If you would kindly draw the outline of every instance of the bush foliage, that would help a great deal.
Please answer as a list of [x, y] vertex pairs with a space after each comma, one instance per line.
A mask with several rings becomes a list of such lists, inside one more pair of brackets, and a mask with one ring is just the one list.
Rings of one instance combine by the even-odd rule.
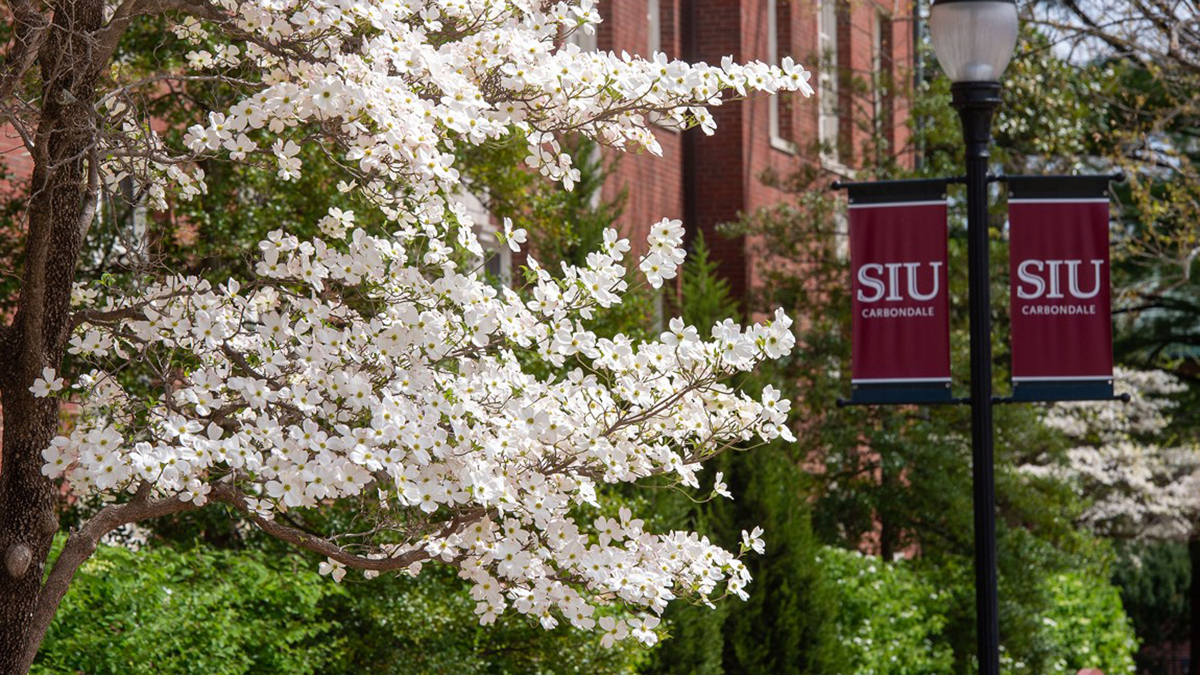
[[953, 653], [941, 635], [947, 621], [948, 598], [904, 562], [886, 563], [878, 558], [832, 547], [823, 547], [818, 557], [823, 574], [827, 575], [836, 589], [839, 611], [836, 623], [838, 637], [849, 653], [846, 671], [862, 675], [928, 675], [953, 673]]
[[321, 578], [308, 564], [282, 570], [266, 553], [251, 551], [223, 551], [199, 547], [189, 551], [163, 546], [134, 552], [119, 546], [103, 547], [78, 571], [39, 653], [33, 673], [78, 673], [123, 675], [204, 673], [229, 674], [283, 672], [300, 674], [325, 672], [335, 661], [345, 639], [336, 620], [325, 609], [345, 590]]
[[162, 545], [135, 552], [119, 546], [104, 546], [80, 569], [39, 654], [33, 673], [242, 675], [254, 673], [323, 674], [395, 673], [430, 675], [620, 675], [633, 674], [646, 653], [634, 644], [602, 649], [598, 637], [563, 626], [548, 632], [521, 617], [509, 617], [492, 626], [479, 626], [466, 586], [450, 569], [430, 568], [417, 578], [397, 577], [366, 580], [349, 576], [340, 584], [319, 575], [309, 560], [282, 557], [259, 549], [224, 550], [201, 544], [187, 548]]

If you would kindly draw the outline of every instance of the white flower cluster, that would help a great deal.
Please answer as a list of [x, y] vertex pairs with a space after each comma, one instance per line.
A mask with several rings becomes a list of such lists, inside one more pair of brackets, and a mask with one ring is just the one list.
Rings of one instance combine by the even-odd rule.
[[[658, 343], [599, 337], [583, 326], [596, 309], [615, 305], [627, 287], [624, 258], [630, 244], [611, 230], [582, 267], [566, 266], [556, 279], [530, 259], [530, 298], [490, 285], [455, 261], [483, 255], [461, 195], [454, 148], [510, 137], [528, 145], [527, 163], [570, 188], [579, 176], [557, 141], [563, 133], [580, 133], [611, 147], [660, 151], [649, 120], [712, 132], [711, 106], [727, 93], [810, 91], [808, 72], [787, 58], [781, 66], [724, 62], [719, 66], [582, 51], [561, 38], [599, 22], [594, 2], [499, 0], [217, 0], [227, 20], [184, 18], [175, 35], [196, 45], [187, 62], [242, 95], [235, 105], [186, 130], [186, 152], [168, 146], [144, 113], [138, 123], [136, 82], [113, 90], [102, 106], [124, 147], [102, 169], [110, 182], [134, 170], [130, 156], [157, 167], [145, 189], [161, 205], [172, 183], [183, 198], [204, 192], [204, 175], [187, 161], [207, 154], [272, 167], [284, 181], [304, 172], [304, 143], [331, 139], [349, 176], [337, 189], [360, 192], [389, 218], [388, 238], [359, 229], [354, 213], [333, 208], [317, 224], [323, 236], [306, 241], [277, 230], [261, 243], [254, 281], [212, 284], [193, 278], [171, 278], [123, 297], [80, 292], [75, 299], [86, 307], [69, 351], [97, 365], [65, 391], [53, 372], [34, 386], [37, 394], [80, 397], [79, 423], [44, 451], [46, 475], [65, 478], [75, 492], [113, 498], [126, 491], [178, 497], [196, 507], [216, 499], [247, 512], [260, 528], [328, 556], [320, 571], [339, 580], [348, 569], [417, 571], [427, 559], [452, 563], [469, 579], [483, 623], [510, 608], [552, 626], [561, 621], [604, 632], [604, 642], [631, 637], [652, 644], [661, 611], [672, 597], [744, 594], [749, 575], [737, 556], [690, 532], [651, 533], [629, 511], [603, 518], [605, 485], [661, 475], [695, 488], [701, 461], [738, 442], [785, 437], [788, 402], [769, 386], [757, 401], [721, 381], [789, 351], [795, 342], [787, 316], [747, 328], [725, 321], [707, 342], [676, 319]], [[323, 538], [290, 530], [275, 515], [336, 501], [354, 504], [364, 528]], [[657, 287], [683, 260], [681, 223], [667, 220], [655, 227], [642, 268]], [[633, 619], [593, 618], [597, 606], [615, 600], [652, 612]], [[156, 373], [129, 391], [119, 386], [117, 374], [129, 360]], [[505, 224], [504, 241], [516, 249], [526, 234]], [[743, 544], [753, 550], [764, 547], [756, 529]], [[89, 325], [86, 315], [111, 317]]]
[[1200, 513], [1200, 447], [1164, 447], [1158, 444], [1175, 405], [1169, 396], [1183, 390], [1182, 382], [1161, 371], [1140, 371], [1118, 368], [1115, 374], [1118, 393], [1129, 393], [1131, 402], [1063, 402], [1049, 408], [1043, 423], [1064, 433], [1077, 445], [1067, 450], [1064, 459], [1056, 462], [1047, 457], [1019, 468], [1025, 475], [1068, 481], [1089, 504], [1082, 515], [1082, 523], [1101, 533], [1163, 539], [1183, 539], [1191, 536]]
[[45, 397], [64, 389], [65, 383], [63, 379], [57, 377], [54, 368], [43, 368], [41, 377], [37, 378], [29, 390], [37, 397]]
[[664, 280], [675, 278], [678, 266], [683, 262], [685, 255], [682, 245], [684, 231], [681, 220], [664, 219], [651, 229], [647, 242], [650, 250], [640, 263], [639, 268], [646, 274], [648, 282], [655, 288], [660, 288]]
[[[789, 90], [811, 94], [810, 73], [788, 57], [778, 67], [755, 62], [743, 66], [726, 57], [719, 67], [669, 60], [659, 52], [647, 59], [608, 52], [584, 52], [562, 38], [577, 30], [593, 32], [599, 16], [593, 0], [542, 2], [523, 0], [221, 0], [216, 3], [230, 18], [223, 25], [189, 18], [176, 28], [176, 36], [202, 47], [188, 54], [189, 67], [210, 77], [226, 77], [242, 100], [187, 129], [185, 157], [227, 153], [234, 159], [273, 162], [281, 178], [294, 179], [302, 173], [301, 145], [314, 127], [336, 137], [346, 152], [344, 162], [358, 172], [371, 196], [386, 204], [396, 199], [390, 185], [406, 184], [410, 202], [449, 192], [458, 179], [451, 142], [477, 144], [516, 135], [528, 145], [527, 163], [570, 188], [580, 175], [556, 140], [561, 131], [579, 132], [611, 147], [662, 152], [646, 117], [675, 128], [698, 127], [710, 134], [716, 126], [705, 106], [719, 105], [725, 91], [740, 96]], [[178, 183], [186, 196], [203, 192], [203, 173], [183, 171], [177, 161], [159, 160], [179, 156], [154, 132], [148, 115], [142, 121], [138, 142], [158, 168], [155, 196], [163, 197], [162, 183]], [[127, 109], [137, 100], [132, 83], [104, 99], [114, 128], [125, 128], [123, 158], [136, 133]], [[129, 168], [115, 159], [112, 175]]]
[[[472, 274], [420, 271], [403, 245], [355, 229], [342, 242], [304, 241], [276, 230], [261, 244], [260, 283], [245, 289], [233, 280], [216, 289], [197, 279], [175, 278], [149, 291], [151, 301], [112, 299], [105, 311], [140, 306], [145, 319], [78, 333], [71, 349], [94, 360], [129, 352], [150, 363], [162, 358], [163, 398], [148, 402], [119, 388], [111, 374], [97, 370], [76, 383], [87, 392], [84, 416], [69, 436], [59, 437], [44, 453], [46, 475], [65, 477], [77, 493], [118, 492], [143, 484], [201, 506], [219, 490], [238, 494], [248, 510], [267, 521], [282, 511], [348, 497], [369, 504], [392, 540], [366, 539], [356, 542], [368, 559], [452, 560], [476, 584], [474, 594], [485, 623], [510, 606], [551, 626], [563, 617], [580, 628], [592, 628], [596, 598], [614, 598], [658, 612], [677, 595], [708, 597], [719, 587], [742, 596], [749, 577], [738, 557], [691, 533], [649, 534], [627, 510], [612, 520], [579, 521], [579, 514], [599, 507], [602, 485], [667, 474], [694, 488], [700, 461], [729, 443], [786, 436], [787, 403], [769, 386], [760, 402], [727, 388], [719, 380], [789, 350], [794, 342], [790, 319], [778, 312], [770, 323], [743, 328], [726, 321], [707, 342], [676, 319], [661, 342], [636, 344], [626, 338], [600, 339], [575, 318], [617, 302], [624, 287], [622, 253], [630, 247], [611, 230], [584, 268], [567, 268], [563, 280], [539, 271], [529, 302]], [[535, 353], [565, 376], [540, 378], [523, 371], [515, 350]], [[37, 393], [50, 394], [57, 381], [50, 372]], [[746, 546], [761, 551], [757, 530]]]

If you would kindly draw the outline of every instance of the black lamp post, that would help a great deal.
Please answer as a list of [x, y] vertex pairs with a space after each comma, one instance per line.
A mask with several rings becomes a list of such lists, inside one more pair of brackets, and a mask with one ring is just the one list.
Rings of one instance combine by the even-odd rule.
[[991, 346], [987, 171], [992, 116], [1000, 101], [1001, 84], [997, 81], [1011, 58], [1017, 40], [1018, 22], [1015, 0], [933, 0], [930, 19], [930, 33], [937, 58], [952, 82], [952, 103], [961, 118], [966, 149], [966, 171], [968, 230], [970, 345], [970, 391], [973, 467], [977, 646], [980, 675], [999, 675], [999, 643], [996, 556]]

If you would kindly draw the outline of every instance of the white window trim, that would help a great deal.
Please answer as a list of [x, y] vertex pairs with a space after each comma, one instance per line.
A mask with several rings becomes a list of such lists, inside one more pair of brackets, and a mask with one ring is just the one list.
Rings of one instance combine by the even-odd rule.
[[[782, 102], [780, 95], [776, 93], [771, 95], [768, 99], [769, 139], [771, 148], [790, 154], [797, 154], [798, 150], [795, 143], [781, 136], [781, 126]], [[779, 65], [780, 60], [778, 40], [778, 0], [767, 0], [767, 31], [768, 35], [767, 56], [767, 63], [771, 65]]]
[[821, 146], [820, 157], [823, 166], [840, 174], [846, 170], [838, 155], [838, 137], [840, 133], [840, 120], [837, 108], [839, 92], [837, 67], [840, 47], [837, 40], [837, 0], [818, 0], [817, 22], [819, 58], [822, 62], [828, 59], [818, 76], [818, 141]]
[[[647, 52], [646, 59], [652, 59], [655, 52], [662, 52], [662, 33], [661, 22], [662, 0], [647, 0], [647, 6]], [[667, 116], [651, 112], [644, 117], [658, 130], [666, 131], [677, 135], [683, 130]]]
[[825, 170], [847, 180], [855, 180], [857, 176], [857, 171], [836, 159], [831, 159], [821, 156], [821, 167]]
[[464, 190], [457, 195], [473, 222], [473, 230], [484, 252], [484, 258], [477, 261], [477, 265], [482, 273], [491, 261], [498, 263], [499, 271], [498, 275], [503, 285], [510, 286], [512, 282], [512, 252], [507, 244], [501, 242], [498, 235], [499, 229], [492, 215], [485, 206], [487, 195], [486, 190], [482, 197], [468, 190]]
[[652, 58], [655, 53], [661, 51], [661, 0], [646, 0], [647, 6], [646, 24], [647, 26], [647, 59]]
[[850, 252], [849, 223], [847, 210], [840, 205], [833, 215], [834, 229], [834, 250], [836, 258], [843, 261], [849, 260]]
[[576, 29], [568, 35], [564, 42], [578, 46], [581, 52], [598, 51], [598, 27], [594, 26], [592, 31], [589, 35], [582, 27]]

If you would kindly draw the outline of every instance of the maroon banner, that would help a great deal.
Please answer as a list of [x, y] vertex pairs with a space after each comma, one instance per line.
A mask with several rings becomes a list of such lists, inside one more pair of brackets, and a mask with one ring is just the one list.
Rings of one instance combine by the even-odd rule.
[[[914, 401], [943, 399], [949, 396], [950, 368], [949, 307], [947, 260], [947, 212], [943, 182], [937, 182], [928, 190], [903, 191], [912, 199], [898, 202], [895, 191], [872, 199], [857, 197], [852, 189], [849, 212], [852, 294], [852, 379], [856, 399], [864, 400], [863, 389], [880, 388], [893, 392], [888, 397]], [[919, 390], [933, 393], [912, 397], [912, 393]]]
[[1111, 395], [1112, 345], [1109, 246], [1109, 204], [1106, 178], [1092, 181], [1092, 190], [1075, 182], [1073, 189], [1055, 190], [1053, 179], [1029, 179], [1010, 187], [1009, 211], [1012, 378], [1016, 388], [1061, 389], [1066, 386], [1099, 385], [1104, 389], [1094, 395]]

